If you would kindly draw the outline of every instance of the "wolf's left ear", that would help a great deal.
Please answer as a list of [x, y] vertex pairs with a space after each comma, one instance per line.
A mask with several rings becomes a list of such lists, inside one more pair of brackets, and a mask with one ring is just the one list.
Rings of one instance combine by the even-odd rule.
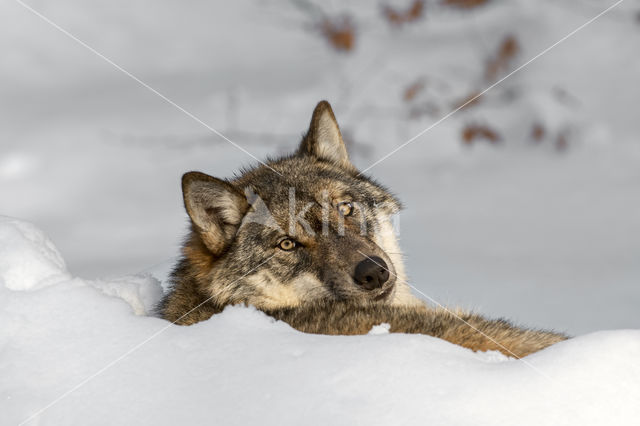
[[349, 159], [346, 147], [342, 138], [341, 133], [330, 104], [326, 101], [320, 101], [314, 110], [309, 129], [300, 146], [298, 152], [300, 154], [305, 154], [314, 156], [320, 159], [351, 170], [355, 170]]
[[209, 250], [216, 255], [221, 253], [232, 241], [241, 222], [249, 207], [246, 197], [234, 186], [230, 183], [199, 172], [190, 172], [183, 175], [182, 182], [183, 195], [185, 207], [194, 227]]

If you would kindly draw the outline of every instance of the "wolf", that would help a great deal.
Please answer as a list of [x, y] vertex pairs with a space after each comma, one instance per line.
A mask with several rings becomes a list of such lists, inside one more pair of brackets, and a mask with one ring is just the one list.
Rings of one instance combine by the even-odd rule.
[[182, 247], [182, 255], [170, 276], [170, 289], [159, 305], [158, 312], [161, 317], [180, 325], [188, 325], [208, 319], [230, 305], [250, 305], [304, 332], [328, 334], [366, 334], [375, 324], [388, 323], [392, 332], [418, 333], [432, 335], [475, 350], [499, 350], [510, 356], [524, 356], [564, 339], [562, 334], [518, 328], [503, 320], [489, 320], [475, 314], [430, 308], [412, 293], [407, 281], [401, 253], [393, 225], [393, 217], [401, 208], [401, 203], [386, 187], [359, 172], [351, 162], [336, 119], [329, 103], [321, 100], [313, 112], [310, 125], [296, 152], [290, 155], [269, 159], [257, 166], [243, 170], [231, 180], [219, 179], [200, 172], [187, 172], [182, 179], [183, 201], [192, 226]]

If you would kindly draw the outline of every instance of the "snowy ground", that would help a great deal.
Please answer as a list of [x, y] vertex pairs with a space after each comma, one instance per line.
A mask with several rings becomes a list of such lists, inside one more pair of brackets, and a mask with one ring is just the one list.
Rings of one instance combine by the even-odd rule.
[[432, 424], [465, 425], [529, 424], [632, 425], [640, 415], [640, 330], [597, 332], [566, 341], [521, 360], [510, 359], [497, 352], [477, 353], [429, 336], [380, 333], [353, 337], [306, 335], [251, 308], [233, 307], [210, 320], [187, 328], [143, 315], [161, 293], [160, 283], [147, 275], [106, 281], [88, 281], [70, 277], [55, 246], [31, 224], [0, 217], [0, 254], [11, 258], [0, 264], [0, 344], [0, 409], [3, 425], [17, 424], [28, 419], [28, 424], [53, 425], [170, 424], [308, 424], [311, 419], [313, 424]]
[[[637, 112], [640, 33], [638, 1], [625, 1], [491, 90], [476, 103], [437, 123], [463, 99], [482, 90], [597, 15], [615, 1], [493, 0], [483, 7], [462, 11], [428, 0], [423, 19], [396, 28], [385, 21], [379, 2], [319, 2], [330, 17], [349, 13], [357, 27], [354, 51], [335, 52], [315, 27], [319, 12], [299, 7], [302, 2], [253, 1], [180, 3], [138, 0], [102, 2], [30, 0], [29, 5], [259, 158], [294, 149], [318, 99], [331, 101], [359, 168], [366, 168], [431, 125], [436, 126], [368, 172], [393, 189], [407, 207], [400, 219], [400, 235], [413, 285], [439, 302], [577, 335], [603, 330], [640, 328], [640, 123]], [[255, 161], [14, 1], [0, 2], [0, 214], [33, 222], [50, 237], [62, 255], [36, 230], [16, 221], [0, 226], [0, 378], [0, 424], [19, 422], [166, 325], [141, 315], [159, 295], [158, 282], [136, 273], [152, 270], [160, 279], [175, 256], [186, 227], [179, 186], [181, 173], [197, 169], [222, 178]], [[539, 423], [617, 424], [608, 417], [639, 418], [631, 401], [638, 400], [638, 335], [634, 330], [588, 334], [530, 357], [542, 376], [526, 365], [494, 354], [475, 354], [423, 336], [366, 336], [346, 339], [301, 335], [250, 310], [236, 309], [190, 329], [172, 327], [43, 414], [42, 424], [72, 423], [89, 416], [105, 423], [171, 423], [179, 413], [190, 412], [196, 421], [233, 413], [239, 424], [248, 419], [298, 421], [306, 408], [320, 422], [336, 412], [345, 423], [382, 423], [390, 416], [405, 416], [408, 423], [454, 424]], [[486, 70], [507, 36], [517, 39], [517, 50], [494, 79], [487, 79]], [[460, 138], [467, 125], [488, 126], [501, 137], [498, 145], [479, 140], [467, 147]], [[410, 100], [404, 96], [412, 85], [419, 88]], [[399, 11], [411, 2], [394, 3]], [[545, 130], [534, 138], [536, 124]], [[256, 411], [268, 404], [274, 411]]]

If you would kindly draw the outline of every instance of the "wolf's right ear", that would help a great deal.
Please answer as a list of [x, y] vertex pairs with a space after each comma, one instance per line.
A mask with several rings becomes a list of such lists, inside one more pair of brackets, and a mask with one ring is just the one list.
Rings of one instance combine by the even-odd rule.
[[304, 155], [311, 155], [321, 160], [329, 162], [349, 170], [356, 170], [349, 159], [345, 143], [344, 142], [336, 119], [330, 104], [326, 101], [321, 101], [316, 106], [313, 113], [309, 129], [302, 142], [297, 153]]
[[199, 172], [190, 172], [183, 175], [182, 180], [183, 197], [186, 210], [196, 230], [209, 250], [214, 254], [219, 254], [231, 243], [242, 220], [249, 207], [246, 197], [230, 183]]

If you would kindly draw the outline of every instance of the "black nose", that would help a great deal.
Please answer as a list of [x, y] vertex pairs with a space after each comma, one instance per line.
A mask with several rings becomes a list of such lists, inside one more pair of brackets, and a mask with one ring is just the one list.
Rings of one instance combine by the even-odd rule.
[[354, 275], [355, 282], [368, 290], [379, 288], [389, 279], [389, 273], [387, 265], [384, 260], [375, 256], [374, 257], [366, 258], [357, 264]]

